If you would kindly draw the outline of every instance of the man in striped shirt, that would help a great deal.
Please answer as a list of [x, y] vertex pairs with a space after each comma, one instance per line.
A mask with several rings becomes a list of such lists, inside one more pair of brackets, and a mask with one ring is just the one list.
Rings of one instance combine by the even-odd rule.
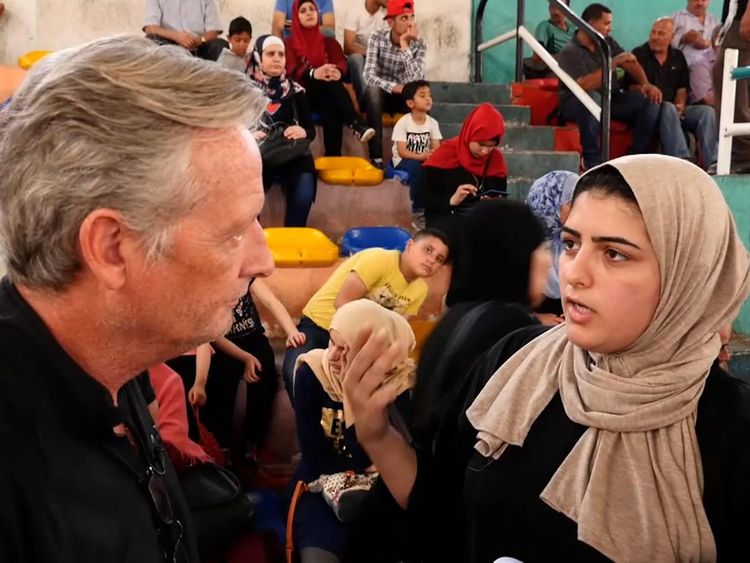
[[375, 128], [376, 134], [369, 144], [370, 158], [376, 166], [383, 167], [382, 138], [382, 115], [384, 111], [408, 113], [401, 96], [404, 85], [409, 82], [424, 79], [426, 44], [420, 37], [415, 21], [414, 0], [390, 0], [385, 18], [390, 28], [374, 33], [368, 40], [364, 78], [366, 84], [365, 105], [369, 127]]

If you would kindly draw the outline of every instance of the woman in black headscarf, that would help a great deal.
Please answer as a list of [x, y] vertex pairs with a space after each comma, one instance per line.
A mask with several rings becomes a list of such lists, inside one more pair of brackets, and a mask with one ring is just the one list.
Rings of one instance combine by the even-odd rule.
[[528, 207], [518, 202], [506, 200], [487, 200], [478, 203], [467, 218], [453, 253], [453, 270], [446, 302], [448, 310], [424, 345], [418, 369], [417, 381], [412, 398], [414, 408], [412, 430], [418, 445], [430, 448], [435, 431], [452, 400], [452, 395], [460, 390], [462, 376], [467, 373], [476, 358], [510, 332], [536, 322], [530, 312], [543, 298], [543, 290], [550, 261], [543, 228]]
[[[486, 200], [477, 203], [465, 221], [453, 252], [453, 270], [446, 302], [448, 309], [424, 345], [417, 370], [417, 381], [412, 393], [412, 421], [410, 428], [415, 446], [432, 452], [441, 459], [451, 460], [455, 441], [451, 424], [443, 425], [443, 421], [455, 421], [459, 413], [455, 411], [462, 402], [454, 400], [470, 382], [465, 378], [475, 360], [506, 335], [519, 328], [538, 323], [532, 315], [532, 308], [541, 302], [551, 260], [543, 228], [529, 208], [518, 202], [507, 200]], [[439, 538], [442, 533], [453, 534], [462, 525], [458, 514], [444, 514], [443, 529], [431, 531]], [[440, 469], [448, 482], [463, 468], [446, 465]], [[445, 560], [460, 561], [460, 554], [444, 554]], [[446, 506], [461, 506], [461, 499], [446, 500]], [[456, 488], [446, 487], [448, 493]]]

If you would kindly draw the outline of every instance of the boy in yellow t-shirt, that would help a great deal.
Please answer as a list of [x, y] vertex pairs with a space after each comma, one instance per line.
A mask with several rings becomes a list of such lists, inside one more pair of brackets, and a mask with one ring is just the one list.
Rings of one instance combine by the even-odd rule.
[[283, 365], [284, 380], [289, 394], [293, 397], [293, 370], [298, 355], [313, 349], [328, 347], [330, 321], [335, 311], [345, 303], [363, 298], [370, 299], [389, 309], [408, 317], [416, 314], [427, 296], [427, 285], [423, 279], [434, 275], [449, 258], [448, 237], [441, 231], [429, 228], [418, 231], [408, 243], [404, 251], [373, 248], [359, 252], [342, 263], [324, 284], [312, 297], [303, 309], [303, 315], [297, 328], [307, 336], [304, 346], [287, 350]]

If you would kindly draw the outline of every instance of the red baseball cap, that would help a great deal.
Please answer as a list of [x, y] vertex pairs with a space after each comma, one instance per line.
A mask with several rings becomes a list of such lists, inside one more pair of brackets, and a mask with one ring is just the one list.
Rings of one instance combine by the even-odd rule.
[[405, 14], [415, 14], [415, 7], [414, 0], [390, 0], [388, 3], [386, 15], [384, 19], [395, 17]]

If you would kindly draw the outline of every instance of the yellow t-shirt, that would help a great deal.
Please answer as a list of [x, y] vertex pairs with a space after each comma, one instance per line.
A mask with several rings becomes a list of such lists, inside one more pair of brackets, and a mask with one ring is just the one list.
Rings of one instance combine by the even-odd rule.
[[312, 297], [301, 312], [321, 327], [328, 330], [335, 310], [334, 301], [350, 272], [356, 272], [367, 288], [366, 298], [375, 302], [386, 308], [407, 316], [416, 314], [427, 296], [428, 290], [427, 284], [420, 277], [408, 284], [399, 268], [401, 251], [373, 248], [362, 251], [349, 258], [339, 266], [325, 283]]

